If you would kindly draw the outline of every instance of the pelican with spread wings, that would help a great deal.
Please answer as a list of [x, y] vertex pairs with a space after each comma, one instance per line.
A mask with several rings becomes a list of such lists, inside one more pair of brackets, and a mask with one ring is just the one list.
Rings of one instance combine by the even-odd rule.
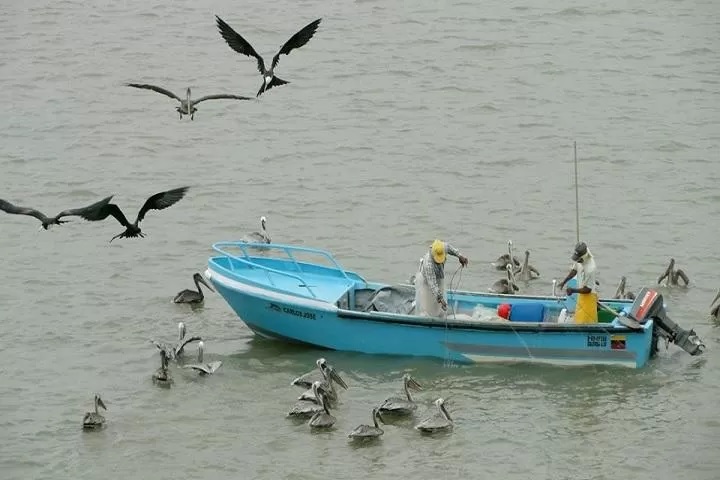
[[194, 100], [191, 99], [191, 88], [188, 87], [186, 91], [186, 99], [182, 99], [174, 93], [164, 88], [149, 84], [126, 83], [126, 86], [142, 89], [151, 90], [177, 100], [181, 104], [176, 109], [182, 119], [183, 115], [190, 115], [191, 120], [194, 120], [194, 114], [198, 109], [194, 107], [199, 103], [207, 100], [218, 99], [252, 100], [250, 97], [228, 94], [219, 94], [207, 95]]

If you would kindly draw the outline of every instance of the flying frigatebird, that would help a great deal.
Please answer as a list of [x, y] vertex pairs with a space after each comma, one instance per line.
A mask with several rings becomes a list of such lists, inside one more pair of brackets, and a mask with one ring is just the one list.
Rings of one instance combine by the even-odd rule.
[[52, 225], [61, 225], [70, 221], [59, 219], [69, 216], [79, 216], [87, 220], [96, 215], [99, 210], [106, 206], [112, 198], [112, 195], [102, 200], [86, 207], [65, 210], [53, 217], [48, 217], [36, 209], [18, 206], [12, 204], [4, 200], [0, 199], [0, 210], [4, 211], [9, 214], [18, 214], [31, 216], [36, 218], [41, 221], [41, 227], [46, 230]]
[[169, 207], [173, 205], [183, 198], [189, 187], [187, 186], [161, 192], [155, 194], [148, 198], [140, 210], [134, 223], [130, 223], [117, 205], [112, 203], [107, 204], [92, 212], [92, 214], [87, 214], [83, 217], [91, 221], [101, 221], [111, 215], [122, 225], [127, 228], [125, 231], [113, 237], [110, 242], [117, 238], [145, 237], [138, 224], [144, 219], [146, 213], [150, 210], [161, 210]]
[[290, 82], [278, 78], [273, 72], [279, 62], [279, 58], [281, 54], [289, 55], [292, 50], [304, 46], [314, 35], [322, 19], [314, 20], [292, 36], [280, 49], [273, 57], [271, 67], [267, 70], [263, 59], [254, 49], [248, 41], [246, 40], [218, 16], [216, 14], [216, 21], [220, 34], [229, 46], [235, 51], [241, 54], [254, 57], [257, 61], [257, 66], [259, 71], [263, 78], [263, 82], [256, 96], [257, 98], [264, 92], [275, 86], [283, 85]]

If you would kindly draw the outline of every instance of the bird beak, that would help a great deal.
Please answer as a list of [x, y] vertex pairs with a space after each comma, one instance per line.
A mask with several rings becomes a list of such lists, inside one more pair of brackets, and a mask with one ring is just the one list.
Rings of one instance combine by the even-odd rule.
[[711, 307], [713, 306], [718, 299], [720, 299], [720, 290], [718, 290], [718, 292], [715, 297], [711, 303]]
[[380, 423], [385, 424], [387, 424], [386, 423], [380, 411], [378, 410], [376, 413], [377, 419], [378, 419]]
[[102, 399], [100, 398], [98, 398], [98, 405], [104, 409], [104, 410], [108, 410], [107, 409]]
[[335, 369], [330, 369], [330, 377], [343, 387], [344, 389], [348, 389], [347, 385], [344, 381], [334, 370]]
[[205, 285], [208, 289], [214, 292], [216, 292], [215, 291], [212, 286], [208, 284], [202, 276], [199, 276], [198, 279], [201, 283]]
[[408, 383], [408, 386], [414, 388], [418, 390], [423, 390], [422, 386], [413, 378], [411, 378]]

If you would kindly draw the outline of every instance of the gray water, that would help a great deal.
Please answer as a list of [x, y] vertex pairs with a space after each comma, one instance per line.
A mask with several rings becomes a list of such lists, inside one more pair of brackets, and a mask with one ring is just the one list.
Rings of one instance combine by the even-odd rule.
[[[32, 217], [0, 214], [0, 255], [5, 286], [0, 292], [0, 373], [0, 475], [3, 479], [194, 478], [287, 478], [716, 479], [720, 470], [717, 401], [720, 389], [719, 331], [707, 314], [718, 282], [720, 103], [720, 7], [713, 1], [586, 2], [356, 1], [101, 1], [95, 2], [31, 0], [0, 5], [0, 198], [50, 213], [91, 203], [109, 194], [132, 218], [148, 195], [189, 184], [189, 195], [168, 210], [150, 212], [141, 225], [148, 238], [107, 241], [123, 229], [111, 218], [96, 224], [80, 220], [43, 232]], [[256, 339], [218, 295], [210, 293], [201, 309], [170, 303], [176, 292], [192, 286], [191, 273], [203, 271], [215, 241], [234, 240], [259, 227], [258, 217], [266, 214], [273, 241], [327, 248], [347, 268], [383, 282], [405, 282], [433, 237], [445, 238], [470, 258], [470, 268], [454, 281], [463, 289], [485, 290], [502, 276], [489, 265], [512, 238], [520, 255], [526, 248], [543, 278], [521, 287], [525, 293], [549, 293], [551, 279], [566, 275], [575, 238], [572, 141], [578, 141], [581, 235], [596, 256], [603, 297], [611, 295], [622, 274], [633, 291], [654, 284], [672, 255], [691, 278], [690, 288], [662, 288], [674, 320], [697, 331], [708, 346], [704, 357], [691, 357], [672, 346], [643, 370], [497, 365], [456, 366], [435, 360], [379, 357], [299, 348]], [[125, 82], [152, 82], [180, 93], [192, 85], [194, 97], [217, 92], [254, 96], [261, 82], [253, 60], [232, 52], [216, 32], [214, 13], [242, 33], [267, 60], [296, 30], [318, 17], [324, 18], [314, 39], [281, 60], [277, 75], [291, 82], [250, 102], [210, 101], [200, 104], [194, 121], [178, 119], [173, 101], [158, 94], [124, 87]], [[450, 435], [423, 438], [409, 424], [387, 425], [381, 442], [358, 449], [345, 436], [359, 423], [369, 423], [371, 406], [400, 390], [400, 376], [407, 370], [424, 385], [416, 421], [433, 411], [432, 400], [445, 396], [456, 427]], [[336, 430], [318, 435], [284, 417], [300, 390], [289, 386], [290, 379], [311, 369], [317, 357], [325, 356], [351, 385], [341, 396]], [[206, 339], [206, 359], [224, 361], [218, 373], [205, 379], [172, 365], [176, 383], [169, 391], [151, 385], [159, 354], [147, 339], [174, 340], [178, 321]], [[96, 391], [107, 401], [106, 429], [87, 433], [79, 427]]]

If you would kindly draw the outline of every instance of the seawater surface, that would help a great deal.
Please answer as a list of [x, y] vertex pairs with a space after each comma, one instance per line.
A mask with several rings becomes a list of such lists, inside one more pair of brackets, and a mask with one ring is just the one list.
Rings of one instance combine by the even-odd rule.
[[[708, 319], [709, 303], [718, 287], [720, 104], [720, 7], [713, 1], [588, 2], [344, 1], [63, 1], [4, 2], [0, 9], [0, 198], [50, 214], [110, 196], [132, 218], [151, 193], [190, 184], [189, 196], [168, 210], [149, 212], [142, 224], [146, 239], [107, 241], [123, 229], [112, 218], [96, 224], [80, 220], [43, 232], [34, 218], [0, 214], [0, 249], [4, 286], [0, 291], [0, 470], [2, 479], [193, 478], [287, 478], [718, 479], [720, 367], [718, 325]], [[381, 357], [298, 348], [255, 338], [218, 295], [209, 293], [202, 309], [170, 303], [176, 292], [192, 286], [191, 274], [204, 271], [214, 241], [234, 240], [259, 227], [259, 217], [265, 214], [273, 241], [328, 249], [347, 268], [383, 282], [405, 282], [433, 237], [448, 239], [471, 259], [459, 283], [462, 289], [485, 290], [502, 276], [489, 265], [512, 239], [519, 255], [527, 249], [542, 278], [520, 288], [529, 293], [549, 293], [552, 279], [565, 276], [575, 240], [573, 141], [579, 145], [580, 234], [597, 257], [602, 296], [610, 296], [622, 274], [633, 291], [654, 284], [672, 256], [691, 278], [690, 288], [661, 289], [675, 321], [698, 332], [708, 346], [705, 356], [694, 358], [671, 346], [645, 369], [567, 368], [522, 365], [451, 365], [436, 360]], [[217, 100], [201, 103], [193, 121], [176, 116], [174, 101], [155, 93], [124, 87], [124, 82], [156, 83], [180, 94], [190, 85], [195, 97], [217, 92], [255, 96], [261, 81], [254, 61], [230, 50], [213, 24], [216, 13], [247, 38], [267, 61], [292, 34], [315, 18], [324, 19], [313, 40], [280, 60], [277, 75], [291, 82], [250, 101]], [[358, 449], [345, 434], [370, 418], [371, 406], [400, 390], [400, 377], [407, 370], [423, 385], [417, 419], [433, 411], [433, 399], [445, 396], [456, 426], [450, 436], [423, 437], [408, 424], [387, 425], [381, 442]], [[309, 369], [324, 355], [351, 386], [342, 393], [334, 432], [316, 434], [284, 417], [300, 391], [288, 383]], [[149, 378], [160, 362], [149, 339], [174, 340], [178, 321], [205, 338], [206, 359], [224, 361], [220, 371], [206, 379], [173, 365], [174, 388], [157, 389]], [[96, 391], [107, 401], [106, 429], [82, 433], [80, 425]]]

